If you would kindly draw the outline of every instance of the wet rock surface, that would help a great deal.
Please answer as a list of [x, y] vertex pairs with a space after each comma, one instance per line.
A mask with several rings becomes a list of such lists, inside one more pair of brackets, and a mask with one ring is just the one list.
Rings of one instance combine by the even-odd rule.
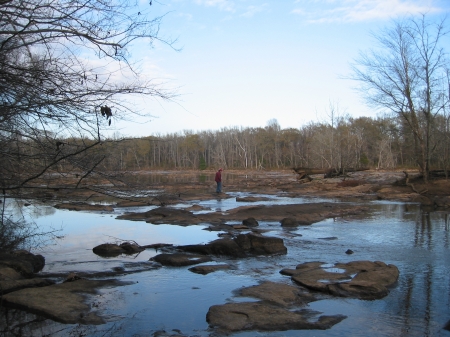
[[207, 321], [210, 326], [226, 333], [249, 330], [264, 331], [303, 330], [304, 329], [316, 329], [325, 330], [342, 321], [347, 317], [342, 315], [326, 316], [320, 316], [316, 321], [312, 321], [308, 314], [296, 311], [290, 311], [285, 308], [257, 302], [245, 302], [243, 303], [230, 303], [210, 307], [206, 317]]
[[283, 242], [283, 239], [275, 237], [270, 237], [251, 232], [247, 234], [238, 234], [234, 239], [225, 238], [216, 240], [204, 245], [192, 245], [178, 246], [177, 248], [183, 251], [208, 255], [212, 255], [238, 257], [245, 257], [251, 255], [270, 255], [285, 254], [287, 253], [287, 249]]
[[201, 214], [194, 214], [188, 210], [168, 207], [162, 207], [141, 213], [128, 213], [118, 216], [117, 219], [144, 221], [156, 224], [165, 224], [190, 225], [204, 223], [210, 223], [215, 224], [233, 220], [242, 221], [246, 219], [252, 218], [258, 221], [280, 221], [285, 218], [293, 218], [298, 224], [307, 225], [329, 218], [351, 215], [362, 214], [367, 211], [366, 207], [348, 204], [330, 203], [305, 203], [301, 204], [243, 206], [232, 209], [226, 212], [216, 212]]
[[124, 242], [120, 244], [116, 244], [108, 243], [99, 245], [93, 248], [93, 252], [98, 255], [104, 257], [113, 257], [118, 256], [122, 254], [136, 254], [145, 250], [145, 248], [138, 245], [138, 244], [130, 242]]
[[189, 270], [195, 273], [200, 274], [206, 275], [207, 274], [221, 270], [225, 270], [230, 269], [230, 266], [227, 264], [219, 264], [215, 265], [205, 265], [197, 266], [189, 268]]
[[80, 202], [75, 202], [77, 203], [71, 202], [73, 203], [63, 203], [57, 204], [53, 207], [60, 209], [65, 209], [73, 211], [106, 211], [108, 212], [113, 211], [113, 207], [109, 205], [93, 204], [84, 203]]
[[365, 300], [370, 300], [379, 299], [387, 296], [389, 292], [388, 288], [396, 283], [399, 276], [399, 272], [397, 267], [393, 265], [386, 265], [385, 263], [378, 261], [373, 262], [369, 261], [355, 261], [347, 263], [337, 263], [331, 267], [323, 267], [324, 264], [320, 262], [311, 262], [298, 265], [295, 269], [284, 269], [280, 272], [285, 275], [291, 275], [292, 280], [305, 287], [313, 290], [331, 294], [336, 296], [357, 298]]
[[8, 267], [14, 270], [22, 276], [25, 277], [32, 277], [36, 273], [42, 270], [45, 265], [45, 259], [42, 255], [29, 253], [28, 251], [22, 250], [11, 252], [0, 253], [0, 269]]
[[3, 305], [10, 307], [24, 310], [62, 323], [71, 324], [79, 323], [84, 324], [104, 324], [104, 319], [91, 310], [91, 306], [87, 303], [85, 294], [96, 294], [98, 288], [123, 285], [124, 283], [114, 280], [87, 280], [81, 279], [76, 281], [52, 285], [44, 287], [23, 289], [2, 296]]
[[164, 253], [157, 255], [150, 259], [161, 264], [167, 266], [186, 266], [198, 264], [211, 261], [213, 260], [209, 257], [204, 255], [186, 254], [177, 253], [171, 254]]

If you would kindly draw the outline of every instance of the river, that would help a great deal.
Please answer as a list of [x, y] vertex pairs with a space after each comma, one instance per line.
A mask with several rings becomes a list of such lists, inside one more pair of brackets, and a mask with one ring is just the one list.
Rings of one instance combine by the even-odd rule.
[[[96, 307], [109, 322], [99, 326], [65, 325], [48, 320], [36, 321], [34, 315], [19, 312], [11, 313], [15, 325], [22, 321], [21, 330], [24, 335], [75, 336], [150, 336], [161, 330], [174, 334], [178, 331], [187, 336], [215, 336], [214, 332], [209, 330], [205, 317], [210, 306], [235, 301], [254, 301], [254, 299], [236, 297], [233, 291], [241, 287], [255, 285], [264, 280], [293, 284], [291, 279], [278, 273], [282, 268], [293, 268], [300, 263], [318, 261], [331, 264], [359, 260], [381, 261], [398, 266], [400, 273], [398, 282], [384, 299], [369, 301], [321, 295], [318, 301], [310, 303], [307, 308], [328, 315], [343, 314], [349, 317], [327, 331], [310, 330], [306, 331], [248, 332], [234, 333], [235, 337], [267, 336], [450, 336], [450, 332], [442, 328], [450, 319], [450, 220], [448, 212], [424, 212], [419, 205], [396, 202], [365, 201], [369, 211], [363, 216], [330, 219], [311, 225], [285, 230], [276, 222], [260, 222], [260, 228], [267, 229], [266, 235], [282, 237], [288, 249], [288, 255], [239, 259], [216, 258], [217, 262], [231, 264], [231, 269], [204, 275], [195, 274], [186, 267], [164, 267], [119, 277], [125, 281], [132, 281], [130, 285], [102, 290], [94, 299]], [[149, 223], [114, 219], [125, 211], [141, 211], [148, 208], [115, 209], [114, 213], [76, 212], [56, 209], [51, 205], [35, 203], [21, 209], [26, 219], [31, 219], [42, 231], [56, 229], [59, 238], [33, 252], [45, 255], [46, 264], [42, 274], [76, 271], [103, 271], [147, 261], [159, 252], [149, 248], [139, 255], [105, 259], [93, 254], [92, 247], [118, 239], [133, 240], [142, 245], [157, 243], [186, 244], [206, 243], [217, 238], [218, 233], [205, 230], [206, 224], [184, 227], [172, 225], [154, 225]], [[181, 208], [197, 204], [210, 209], [222, 211], [247, 204], [235, 201], [237, 196], [246, 196], [245, 193], [229, 193], [229, 198], [221, 200], [195, 201], [175, 206]], [[322, 199], [286, 198], [258, 194], [272, 200], [259, 203], [297, 203], [325, 201]], [[348, 248], [355, 252], [351, 255], [344, 254]]]

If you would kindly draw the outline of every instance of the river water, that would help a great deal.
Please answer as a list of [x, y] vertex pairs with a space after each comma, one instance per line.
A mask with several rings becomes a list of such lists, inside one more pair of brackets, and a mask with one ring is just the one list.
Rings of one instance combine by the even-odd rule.
[[[64, 325], [47, 320], [36, 322], [32, 314], [16, 313], [15, 319], [33, 323], [24, 324], [21, 329], [23, 335], [76, 336], [151, 336], [160, 329], [175, 335], [177, 330], [188, 336], [217, 336], [207, 328], [206, 314], [210, 306], [230, 302], [255, 300], [235, 297], [234, 290], [267, 280], [292, 284], [290, 278], [279, 273], [282, 268], [293, 268], [300, 263], [318, 261], [331, 264], [359, 260], [381, 261], [396, 265], [401, 273], [399, 279], [386, 298], [372, 301], [329, 297], [321, 294], [318, 301], [310, 303], [307, 308], [326, 315], [345, 314], [347, 318], [329, 330], [258, 332], [253, 331], [232, 334], [237, 337], [271, 336], [450, 336], [450, 332], [443, 328], [450, 319], [450, 218], [448, 212], [424, 212], [419, 205], [396, 202], [366, 201], [369, 211], [364, 216], [330, 219], [311, 225], [288, 230], [281, 228], [278, 222], [260, 222], [260, 227], [269, 231], [264, 235], [282, 237], [288, 249], [287, 255], [238, 259], [217, 258], [217, 262], [230, 264], [232, 269], [203, 275], [190, 272], [187, 267], [164, 267], [118, 277], [133, 284], [110, 289], [104, 289], [93, 299], [97, 308], [108, 320], [106, 324], [98, 326]], [[207, 224], [184, 227], [173, 225], [155, 225], [143, 222], [116, 220], [116, 216], [127, 211], [143, 211], [150, 208], [115, 209], [114, 213], [76, 212], [56, 209], [50, 205], [34, 204], [25, 208], [25, 217], [31, 218], [40, 229], [61, 229], [57, 233], [60, 238], [35, 252], [46, 256], [46, 265], [42, 273], [54, 273], [76, 271], [106, 271], [116, 267], [124, 268], [147, 261], [158, 252], [150, 248], [136, 256], [127, 256], [105, 259], [93, 254], [92, 247], [119, 239], [133, 240], [142, 245], [157, 243], [186, 244], [206, 243], [217, 238], [218, 233], [204, 230]], [[221, 200], [196, 201], [176, 206], [181, 208], [198, 204], [215, 211], [247, 205], [235, 199], [246, 194], [229, 193], [229, 198]], [[289, 198], [264, 196], [271, 199], [258, 204], [318, 202], [324, 199]], [[351, 255], [344, 254], [348, 248], [355, 252]]]

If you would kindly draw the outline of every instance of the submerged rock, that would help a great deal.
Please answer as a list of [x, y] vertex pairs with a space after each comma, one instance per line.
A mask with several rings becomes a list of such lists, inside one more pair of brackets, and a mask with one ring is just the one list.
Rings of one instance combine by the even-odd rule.
[[203, 255], [183, 254], [178, 253], [174, 254], [167, 254], [163, 253], [165, 254], [160, 254], [155, 256], [151, 258], [151, 260], [167, 266], [185, 266], [197, 264], [211, 261], [211, 258]]

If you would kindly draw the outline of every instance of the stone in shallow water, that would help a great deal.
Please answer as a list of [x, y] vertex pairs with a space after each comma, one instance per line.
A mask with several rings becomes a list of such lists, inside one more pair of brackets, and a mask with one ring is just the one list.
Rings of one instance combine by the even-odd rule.
[[2, 304], [6, 306], [20, 309], [66, 324], [74, 324], [78, 323], [85, 324], [103, 324], [105, 320], [92, 311], [90, 305], [86, 303], [86, 298], [83, 294], [95, 294], [98, 288], [124, 285], [125, 283], [112, 280], [89, 280], [81, 279], [76, 281], [35, 288], [28, 288], [13, 292], [6, 295], [2, 296]]
[[219, 330], [227, 332], [231, 332], [248, 330], [271, 331], [295, 330], [306, 329], [319, 329], [324, 330], [330, 328], [347, 317], [342, 315], [326, 316], [320, 316], [317, 321], [310, 321], [310, 311], [290, 311], [285, 308], [260, 302], [243, 302], [241, 303], [229, 303], [222, 305], [216, 305], [209, 308], [206, 319], [210, 326]]
[[393, 265], [386, 265], [385, 263], [378, 261], [373, 262], [369, 261], [355, 261], [347, 263], [338, 263], [331, 267], [323, 268], [323, 264], [318, 262], [306, 263], [297, 266], [296, 270], [286, 269], [281, 271], [282, 274], [291, 275], [293, 280], [304, 287], [318, 291], [329, 293], [337, 296], [348, 297], [352, 297], [367, 300], [379, 299], [385, 297], [389, 292], [388, 287], [393, 285], [397, 281], [399, 276], [399, 272], [397, 267]]
[[177, 253], [173, 254], [169, 254], [163, 253], [165, 254], [160, 254], [153, 257], [150, 260], [161, 263], [162, 265], [171, 266], [186, 266], [191, 265], [198, 264], [211, 261], [210, 257], [202, 255], [184, 254]]
[[220, 265], [207, 265], [197, 266], [189, 268], [189, 270], [195, 273], [201, 274], [205, 275], [219, 270], [225, 270], [230, 268], [230, 266], [226, 264], [222, 264]]

